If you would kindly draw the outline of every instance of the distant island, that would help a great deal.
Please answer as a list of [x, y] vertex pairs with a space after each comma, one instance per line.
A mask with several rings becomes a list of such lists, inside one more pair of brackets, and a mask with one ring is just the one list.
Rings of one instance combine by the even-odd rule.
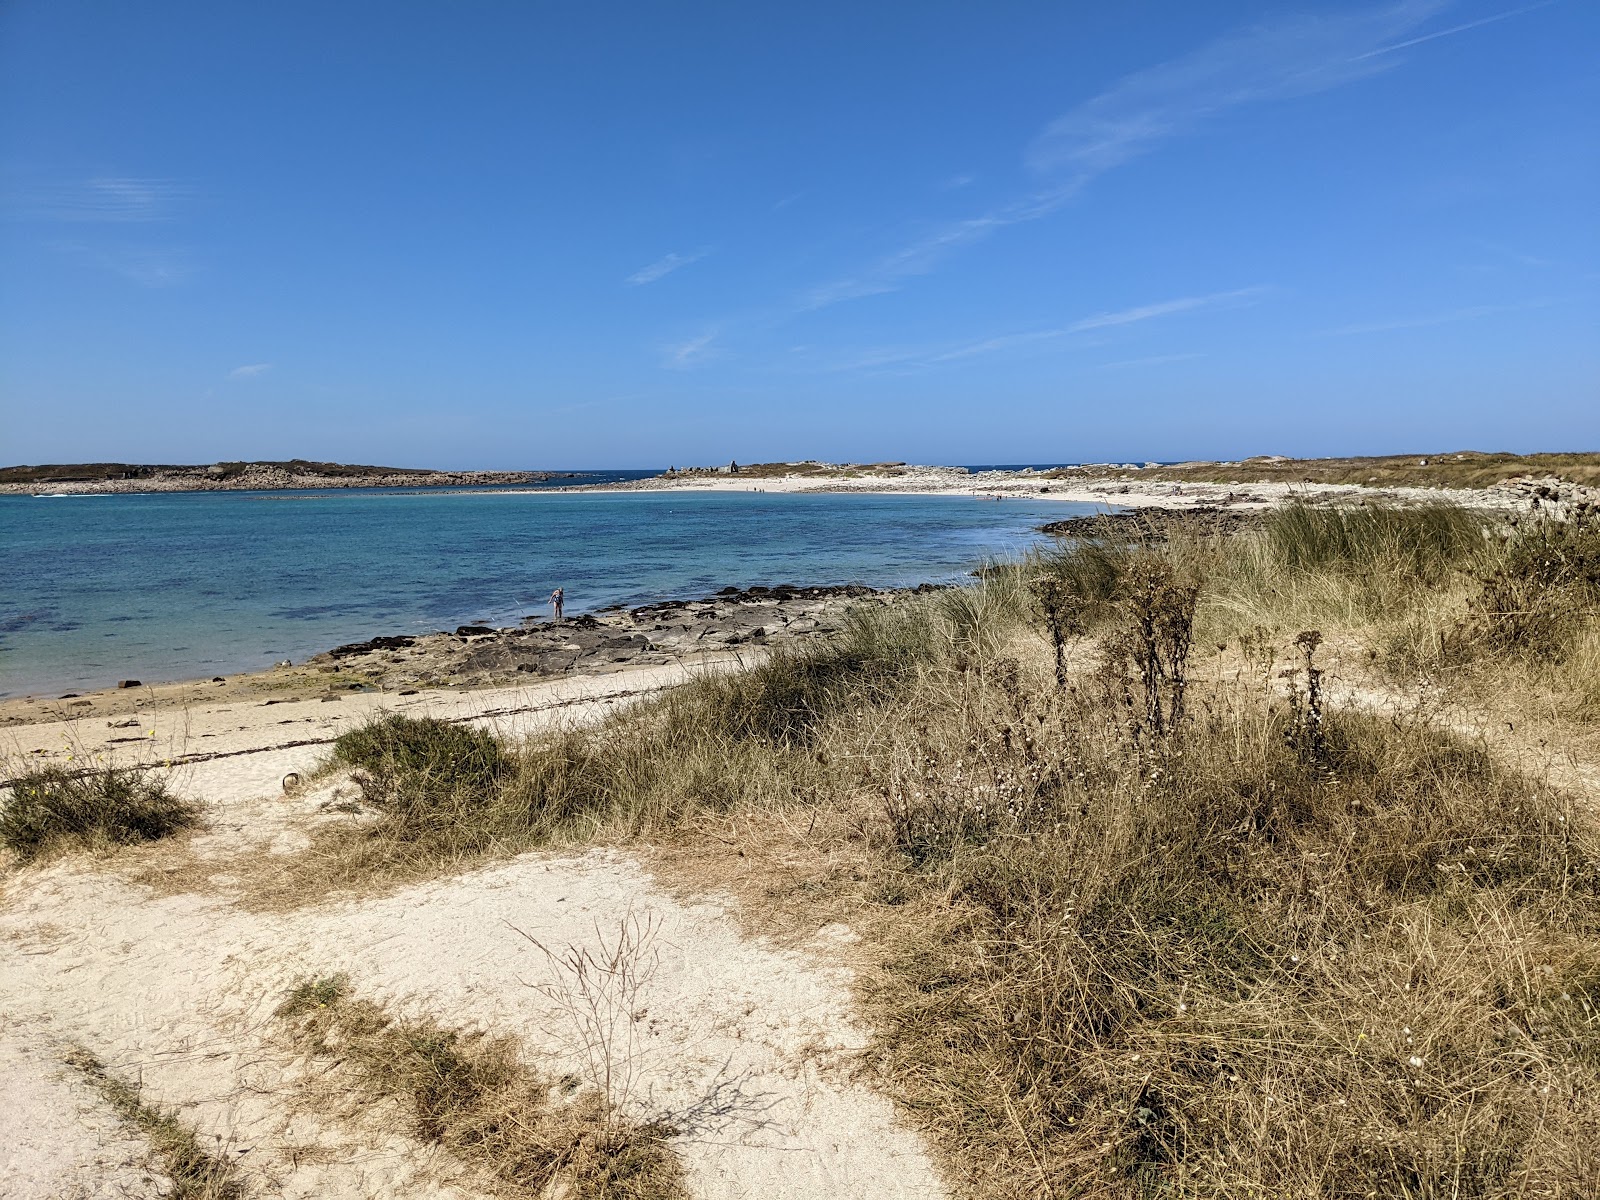
[[297, 459], [285, 461], [234, 461], [195, 465], [109, 463], [29, 465], [0, 468], [0, 494], [55, 493], [59, 494], [403, 487], [470, 487], [522, 485], [579, 475], [536, 471], [441, 471], [430, 469], [332, 463]]

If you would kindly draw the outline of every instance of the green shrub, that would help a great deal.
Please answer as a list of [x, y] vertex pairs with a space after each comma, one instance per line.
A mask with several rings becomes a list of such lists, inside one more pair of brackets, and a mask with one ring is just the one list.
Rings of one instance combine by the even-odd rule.
[[60, 845], [73, 845], [86, 848], [134, 844], [166, 837], [199, 823], [199, 807], [172, 794], [160, 777], [143, 767], [112, 767], [83, 773], [53, 766], [28, 771], [10, 785], [10, 797], [0, 807], [0, 840], [27, 862]]
[[334, 759], [355, 768], [366, 799], [377, 807], [393, 810], [413, 820], [426, 821], [441, 811], [484, 803], [492, 796], [512, 767], [511, 757], [497, 738], [489, 732], [436, 718], [387, 715], [340, 736], [334, 746]]
[[1489, 650], [1514, 654], [1533, 660], [1558, 661], [1566, 657], [1586, 626], [1591, 626], [1600, 602], [1600, 508], [1580, 507], [1566, 519], [1539, 518], [1521, 522], [1506, 541], [1498, 561], [1484, 574], [1478, 595], [1472, 601], [1465, 629], [1469, 640]]

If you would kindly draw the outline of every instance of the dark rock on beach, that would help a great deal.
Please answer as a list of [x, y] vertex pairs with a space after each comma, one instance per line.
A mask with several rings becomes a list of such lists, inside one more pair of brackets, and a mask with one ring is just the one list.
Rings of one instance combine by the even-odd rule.
[[856, 604], [885, 602], [893, 595], [862, 586], [804, 587], [781, 584], [725, 588], [712, 598], [668, 600], [627, 609], [619, 606], [555, 622], [546, 618], [526, 617], [520, 626], [498, 629], [485, 625], [462, 625], [453, 633], [381, 637], [341, 646], [311, 660], [323, 668], [385, 689], [423, 685], [481, 686], [510, 680], [608, 672], [699, 657], [705, 654], [800, 641], [838, 630], [848, 609]]
[[1264, 515], [1259, 511], [1207, 506], [1185, 509], [1145, 508], [1109, 514], [1102, 513], [1068, 518], [1040, 526], [1040, 531], [1057, 537], [1080, 538], [1104, 538], [1164, 541], [1176, 533], [1192, 536], [1210, 536], [1225, 535], [1261, 527]]
[[414, 637], [400, 635], [376, 637], [365, 642], [353, 643], [337, 647], [327, 653], [335, 660], [385, 650], [397, 650], [409, 648], [417, 642]]

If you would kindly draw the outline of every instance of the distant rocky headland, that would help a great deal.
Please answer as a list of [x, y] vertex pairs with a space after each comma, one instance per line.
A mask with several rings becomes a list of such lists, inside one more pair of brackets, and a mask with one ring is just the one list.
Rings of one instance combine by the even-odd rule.
[[454, 471], [316, 462], [300, 459], [285, 461], [224, 462], [202, 465], [155, 465], [120, 463], [19, 466], [0, 468], [0, 494], [70, 494], [397, 487], [475, 487], [530, 484], [578, 476], [536, 471]]

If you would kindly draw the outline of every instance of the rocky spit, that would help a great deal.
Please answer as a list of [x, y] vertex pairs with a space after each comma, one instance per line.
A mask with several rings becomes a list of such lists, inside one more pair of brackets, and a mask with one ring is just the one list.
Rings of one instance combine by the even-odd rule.
[[221, 475], [205, 467], [154, 468], [147, 474], [124, 478], [43, 480], [0, 483], [0, 494], [127, 494], [159, 492], [230, 491], [375, 488], [487, 487], [536, 484], [557, 478], [574, 478], [578, 476], [538, 471], [442, 471], [347, 473], [330, 474], [311, 470], [299, 471], [269, 464], [251, 464], [236, 472]]
[[851, 607], [887, 603], [897, 594], [855, 585], [816, 587], [727, 587], [714, 596], [695, 600], [668, 600], [633, 608], [615, 607], [555, 621], [531, 616], [514, 628], [462, 625], [453, 632], [379, 637], [339, 647], [305, 661], [298, 671], [337, 678], [334, 688], [479, 687], [571, 675], [593, 675], [682, 661], [711, 653], [756, 649], [795, 643], [838, 631]]

